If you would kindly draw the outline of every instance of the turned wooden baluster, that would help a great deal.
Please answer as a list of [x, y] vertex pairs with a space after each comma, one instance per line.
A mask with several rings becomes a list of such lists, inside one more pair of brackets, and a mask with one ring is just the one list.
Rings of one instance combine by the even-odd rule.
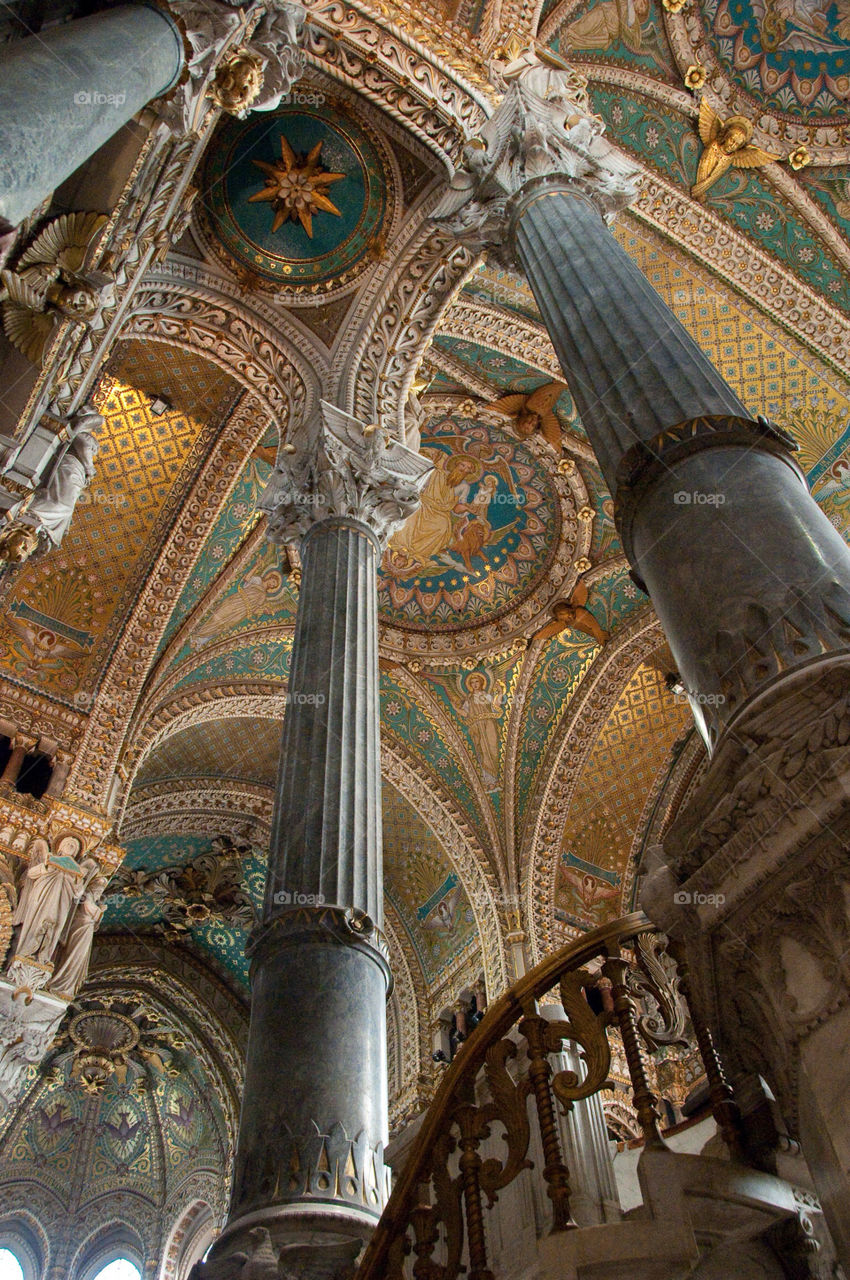
[[479, 1175], [482, 1163], [478, 1150], [482, 1138], [488, 1136], [489, 1130], [481, 1126], [479, 1110], [475, 1103], [474, 1082], [470, 1080], [462, 1086], [461, 1100], [454, 1113], [454, 1119], [460, 1131], [460, 1137], [458, 1145], [460, 1149], [459, 1166], [464, 1202], [469, 1263], [468, 1280], [494, 1280], [493, 1274], [488, 1267], [481, 1188]]
[[630, 963], [625, 957], [608, 957], [602, 968], [602, 973], [612, 984], [610, 993], [613, 1004], [613, 1014], [623, 1042], [633, 1090], [633, 1102], [644, 1137], [645, 1147], [667, 1148], [658, 1130], [659, 1114], [657, 1107], [658, 1099], [650, 1087], [647, 1068], [647, 1057], [639, 1034], [637, 1007], [627, 985]]
[[539, 1014], [532, 1014], [523, 1018], [518, 1028], [527, 1041], [529, 1062], [528, 1075], [534, 1093], [545, 1161], [543, 1177], [547, 1185], [547, 1194], [553, 1205], [553, 1223], [550, 1234], [578, 1228], [570, 1211], [571, 1188], [568, 1169], [563, 1161], [555, 1107], [550, 1082], [553, 1071], [547, 1054], [556, 1050], [550, 1043], [549, 1034], [551, 1024]]
[[441, 1280], [443, 1269], [431, 1256], [439, 1238], [436, 1213], [430, 1202], [430, 1187], [428, 1183], [419, 1184], [416, 1204], [409, 1214], [414, 1234], [413, 1251], [416, 1255], [416, 1260], [413, 1266], [413, 1274], [416, 1280]]
[[682, 993], [685, 997], [709, 1087], [709, 1096], [715, 1121], [731, 1155], [738, 1159], [744, 1160], [741, 1137], [741, 1114], [734, 1097], [734, 1092], [726, 1077], [722, 1060], [716, 1048], [711, 1030], [694, 1008], [691, 998], [690, 970], [684, 949], [678, 942], [670, 938], [667, 949], [676, 963]]

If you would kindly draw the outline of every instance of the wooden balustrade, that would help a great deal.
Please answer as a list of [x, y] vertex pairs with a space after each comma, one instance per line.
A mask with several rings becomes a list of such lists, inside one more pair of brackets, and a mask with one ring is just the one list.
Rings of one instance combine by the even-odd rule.
[[[486, 1214], [500, 1191], [533, 1165], [528, 1158], [532, 1117], [536, 1118], [544, 1160], [540, 1174], [552, 1206], [551, 1233], [578, 1229], [570, 1210], [571, 1176], [562, 1147], [556, 1104], [567, 1110], [605, 1087], [611, 1063], [608, 1027], [620, 1032], [631, 1077], [634, 1104], [647, 1145], [662, 1146], [656, 1096], [651, 1089], [647, 1053], [667, 1044], [686, 1044], [683, 992], [672, 964], [665, 961], [664, 938], [638, 911], [589, 933], [546, 959], [491, 1004], [445, 1073], [357, 1272], [356, 1280], [455, 1280], [463, 1271], [470, 1280], [497, 1280], [487, 1248]], [[707, 1067], [715, 1116], [730, 1145], [734, 1145], [734, 1108], [709, 1031], [701, 1026], [696, 1029], [700, 1047], [709, 1057]], [[568, 1070], [554, 1071], [550, 1060], [568, 1042], [579, 1048], [584, 1074]], [[501, 1126], [506, 1147], [501, 1158], [482, 1155], [480, 1148], [496, 1126]], [[551, 993], [559, 999], [567, 1020], [549, 1020], [541, 1015], [538, 1002]], [[596, 988], [600, 998], [591, 1003], [587, 994]]]

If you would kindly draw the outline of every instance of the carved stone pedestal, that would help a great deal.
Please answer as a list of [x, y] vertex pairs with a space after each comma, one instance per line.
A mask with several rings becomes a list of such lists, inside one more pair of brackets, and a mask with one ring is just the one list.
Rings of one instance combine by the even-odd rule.
[[0, 1113], [10, 1114], [25, 1085], [27, 1068], [40, 1063], [50, 1044], [67, 1009], [67, 1002], [44, 992], [35, 992], [29, 998], [8, 982], [0, 980]]
[[663, 860], [647, 878], [642, 897], [643, 908], [680, 943], [694, 1000], [716, 1033], [727, 1064], [734, 1072], [760, 1072], [776, 1097], [790, 1133], [799, 1138], [842, 1264], [850, 1266], [850, 1107], [850, 1057], [850, 791], [850, 656], [837, 654], [793, 672], [754, 699], [721, 740], [713, 762], [664, 841]]

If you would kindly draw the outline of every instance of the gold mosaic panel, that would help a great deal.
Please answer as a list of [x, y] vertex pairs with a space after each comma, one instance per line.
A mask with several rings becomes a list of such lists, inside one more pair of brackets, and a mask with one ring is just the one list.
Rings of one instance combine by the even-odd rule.
[[735, 307], [733, 295], [720, 284], [714, 289], [698, 272], [689, 270], [682, 261], [665, 252], [662, 242], [629, 219], [621, 219], [613, 229], [616, 237], [713, 363], [753, 413], [764, 413], [789, 426], [793, 410], [801, 404], [830, 406], [850, 413], [850, 383], [765, 319], [761, 322], [755, 309]]
[[145, 553], [158, 516], [182, 476], [183, 468], [205, 424], [174, 409], [159, 416], [152, 412], [150, 398], [129, 385], [106, 378], [98, 405], [105, 418], [100, 432], [95, 477], [78, 504], [71, 525], [60, 548], [43, 561], [28, 564], [15, 579], [0, 628], [0, 666], [14, 678], [37, 682], [40, 691], [68, 697], [87, 683], [90, 656], [105, 633], [124, 590]]
[[611, 712], [597, 740], [574, 795], [562, 840], [555, 903], [557, 921], [568, 928], [592, 927], [619, 915], [628, 859], [646, 800], [660, 770], [665, 766], [673, 742], [690, 720], [688, 704], [677, 701], [665, 686], [662, 671], [649, 662], [636, 670]]

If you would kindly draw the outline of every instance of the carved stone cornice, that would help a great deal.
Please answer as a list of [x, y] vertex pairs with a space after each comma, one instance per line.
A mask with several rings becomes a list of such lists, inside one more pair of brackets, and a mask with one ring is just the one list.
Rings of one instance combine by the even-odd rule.
[[368, 527], [382, 551], [393, 531], [418, 507], [422, 489], [433, 468], [431, 462], [390, 438], [380, 424], [367, 425], [323, 400], [320, 414], [304, 422], [290, 433], [291, 454], [281, 455], [258, 505], [268, 515], [268, 536], [273, 543], [284, 544], [295, 541], [319, 524], [330, 519], [354, 520]]
[[233, 837], [245, 835], [246, 826], [267, 836], [270, 829], [274, 790], [259, 784], [233, 779], [185, 778], [141, 785], [133, 789], [121, 826], [121, 838], [124, 842], [140, 837], [172, 833], [182, 833], [190, 830], [208, 832], [211, 822], [221, 834]]
[[424, 30], [421, 39], [408, 33], [415, 30], [415, 20], [406, 9], [403, 25], [372, 15], [365, 4], [340, 0], [317, 0], [306, 4], [308, 17], [303, 44], [310, 62], [358, 90], [405, 127], [443, 161], [456, 154], [464, 136], [476, 130], [488, 114], [492, 89], [481, 67], [476, 65], [448, 40], [439, 55], [433, 51], [438, 46]]
[[552, 183], [554, 188], [572, 190], [590, 200], [608, 221], [635, 199], [640, 168], [603, 137], [604, 125], [590, 110], [585, 79], [555, 55], [528, 50], [502, 69], [501, 76], [506, 91], [502, 100], [477, 137], [463, 148], [465, 167], [456, 171], [445, 196], [432, 216], [474, 251], [491, 250], [505, 266], [514, 266], [517, 259], [513, 241], [514, 224], [528, 194]]
[[505, 311], [498, 307], [471, 298], [461, 297], [456, 299], [440, 320], [436, 330], [441, 334], [480, 344], [505, 355], [520, 359], [528, 365], [553, 379], [562, 381], [564, 376], [548, 335], [543, 324]]

